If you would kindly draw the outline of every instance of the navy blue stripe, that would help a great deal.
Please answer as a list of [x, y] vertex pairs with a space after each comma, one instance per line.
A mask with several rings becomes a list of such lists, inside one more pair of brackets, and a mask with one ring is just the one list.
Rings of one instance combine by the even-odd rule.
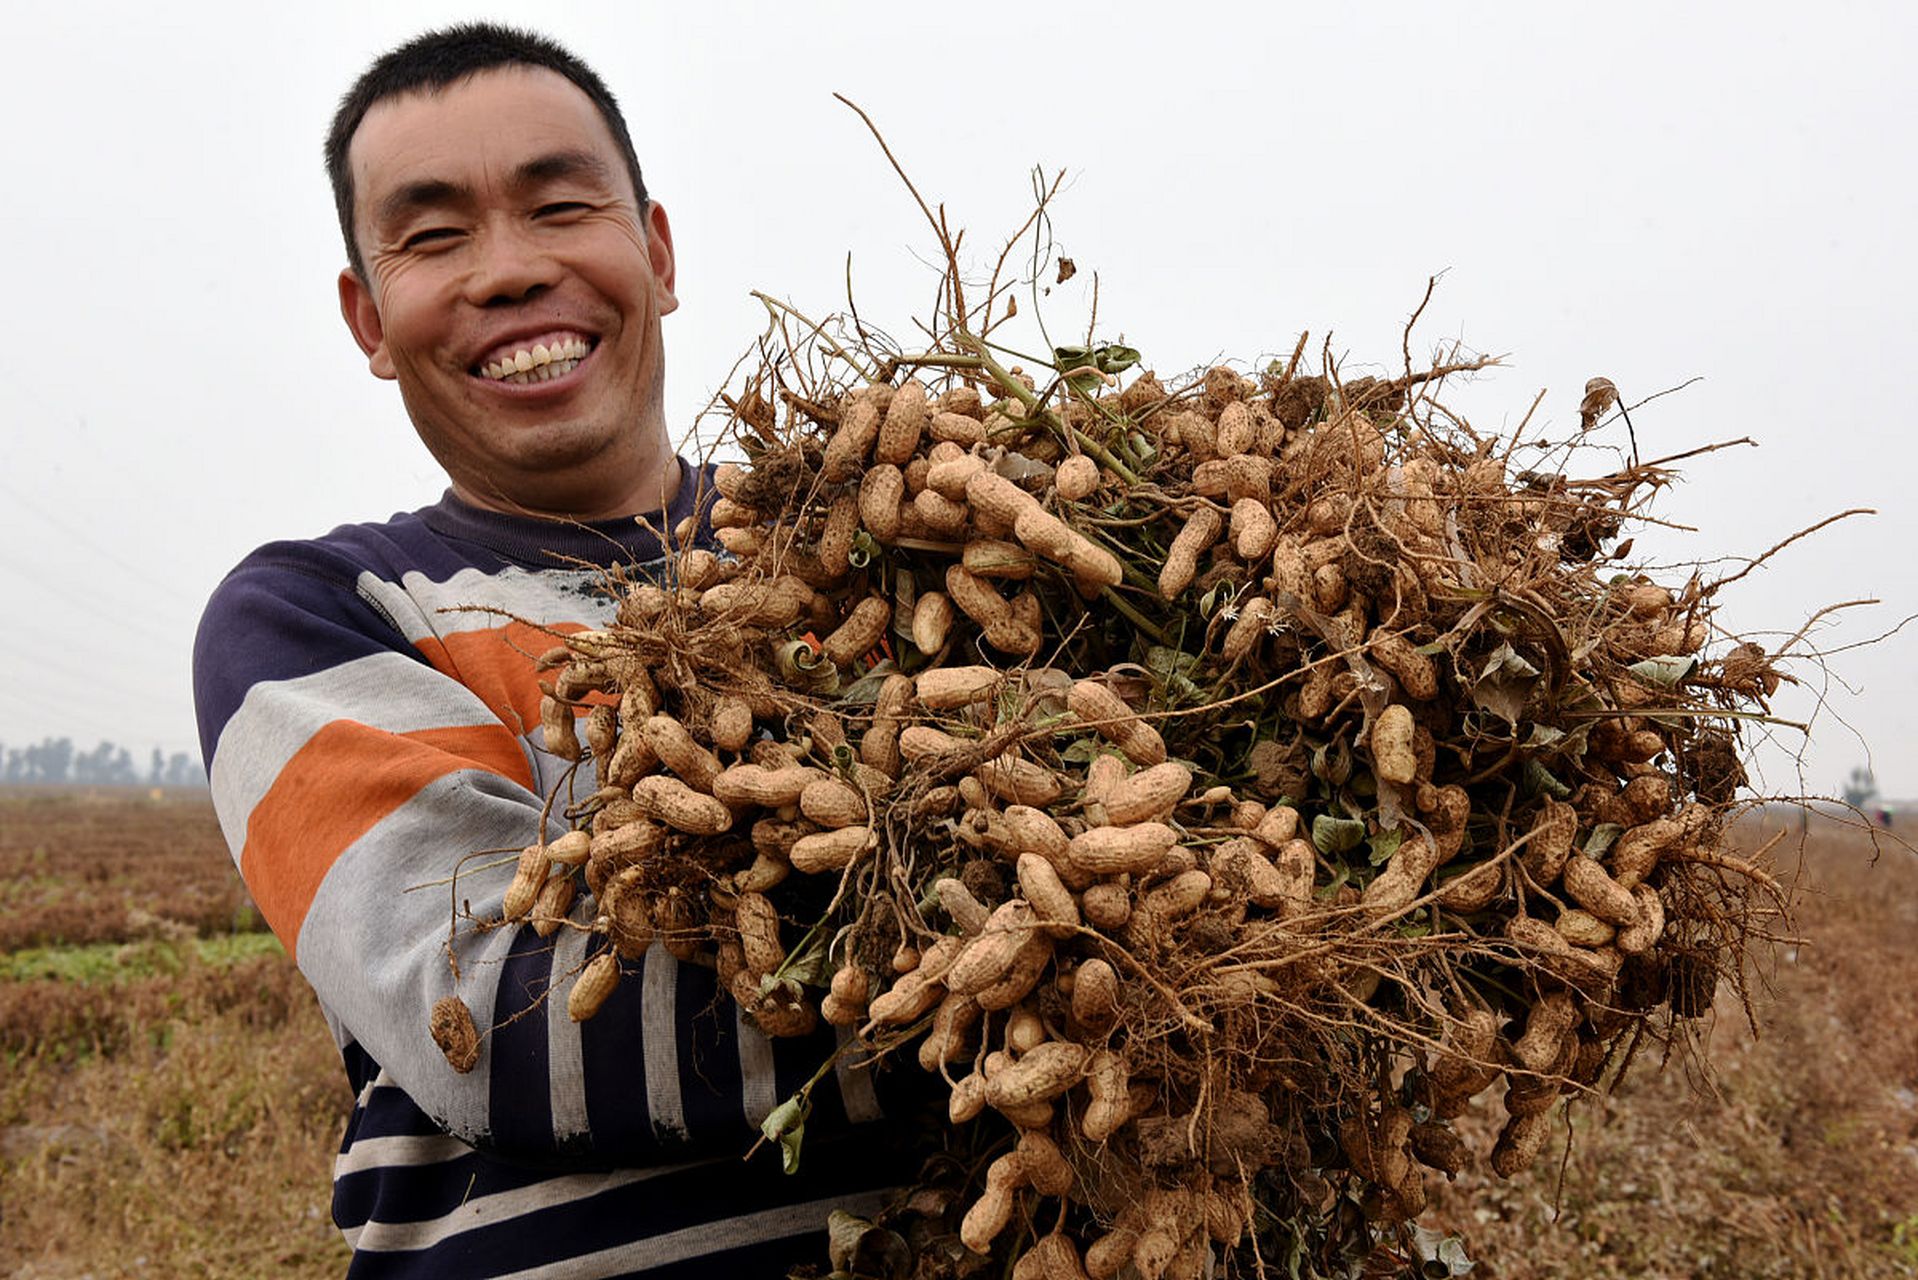
[[446, 1132], [419, 1108], [405, 1092], [394, 1086], [380, 1086], [373, 1089], [364, 1106], [356, 1106], [348, 1125], [345, 1146], [349, 1146], [354, 1142], [373, 1138], [438, 1136]]
[[[823, 1276], [829, 1260], [829, 1241], [824, 1229], [761, 1244], [698, 1256], [639, 1271], [621, 1272], [610, 1280], [781, 1280], [799, 1267], [811, 1265]], [[347, 1271], [347, 1280], [449, 1280], [456, 1277], [485, 1277], [512, 1273], [498, 1269], [496, 1257], [486, 1249], [454, 1250], [450, 1246], [422, 1253], [386, 1254], [356, 1254]], [[559, 1260], [544, 1254], [528, 1266], [535, 1266]]]
[[[881, 1138], [873, 1141], [810, 1144], [802, 1175], [784, 1176], [776, 1153], [764, 1149], [752, 1161], [727, 1160], [638, 1181], [456, 1235], [427, 1250], [408, 1253], [358, 1254], [351, 1277], [474, 1276], [498, 1275], [587, 1254], [688, 1227], [724, 1223], [733, 1217], [788, 1205], [905, 1185], [916, 1171], [916, 1158]], [[709, 1254], [640, 1273], [650, 1277], [686, 1275], [776, 1277], [785, 1273], [756, 1269], [762, 1264], [825, 1263], [824, 1212], [817, 1223], [797, 1236], [763, 1245]], [[463, 1162], [420, 1173], [420, 1181], [452, 1181], [464, 1186], [473, 1169], [489, 1161], [476, 1155], [474, 1167]], [[405, 1221], [433, 1215], [395, 1216], [388, 1207], [424, 1201], [391, 1188], [376, 1214], [379, 1221]], [[496, 1175], [481, 1177], [469, 1195], [473, 1198], [512, 1184]], [[389, 1182], [404, 1181], [414, 1170], [387, 1170]]]
[[355, 1097], [378, 1075], [379, 1065], [356, 1041], [349, 1040], [340, 1050], [343, 1066], [347, 1074], [351, 1089]]
[[[784, 1175], [777, 1152], [763, 1147], [751, 1161], [728, 1160], [616, 1188], [581, 1202], [520, 1219], [520, 1230], [530, 1237], [548, 1239], [563, 1232], [569, 1249], [582, 1254], [697, 1225], [720, 1223], [741, 1214], [901, 1185], [916, 1171], [916, 1164], [882, 1143], [811, 1144], [800, 1176]], [[806, 1237], [823, 1236], [824, 1212]], [[755, 1275], [763, 1273], [714, 1270], [708, 1274]], [[794, 1261], [825, 1262], [824, 1252]], [[506, 1223], [483, 1234], [506, 1231]]]
[[[621, 980], [595, 1016], [581, 1024], [582, 1081], [593, 1153], [606, 1158], [651, 1162], [661, 1158], [648, 1109], [643, 1049], [642, 996], [645, 964], [671, 960], [649, 952], [639, 961], [621, 961]], [[589, 954], [594, 956], [611, 944], [596, 938]]]
[[680, 965], [675, 1002], [678, 1023], [685, 1031], [676, 1044], [680, 1090], [688, 1133], [694, 1148], [750, 1134], [743, 1112], [743, 1084], [736, 1027], [737, 1007], [730, 996], [719, 992], [716, 972], [701, 965]]
[[[357, 594], [357, 581], [364, 570], [395, 584], [410, 572], [440, 583], [467, 569], [494, 574], [507, 567], [576, 570], [583, 564], [651, 563], [663, 554], [653, 535], [630, 519], [579, 524], [507, 515], [468, 507], [448, 493], [439, 504], [383, 522], [340, 526], [317, 540], [271, 542], [248, 555], [216, 589], [201, 620], [194, 655], [194, 692], [203, 759], [212, 761], [219, 736], [253, 683], [301, 677], [375, 652], [397, 651], [419, 656], [385, 617]], [[665, 522], [670, 526], [693, 513], [694, 470], [682, 462], [682, 485]], [[696, 541], [710, 546], [709, 513], [715, 490], [706, 480]]]
[[[487, 558], [533, 569], [576, 568], [583, 564], [606, 568], [616, 564], [646, 564], [662, 560], [667, 552], [650, 530], [630, 518], [579, 522], [510, 514], [470, 507], [448, 492], [439, 504], [421, 510], [417, 516], [433, 534], [460, 547], [484, 552]], [[649, 526], [670, 530], [693, 513], [696, 492], [700, 503], [697, 544], [710, 545], [710, 507], [717, 494], [708, 467], [702, 484], [699, 469], [681, 458], [679, 485], [669, 509], [662, 515], [647, 512]]]
[[397, 1165], [366, 1169], [335, 1180], [333, 1210], [336, 1223], [345, 1229], [371, 1222], [403, 1223], [435, 1220], [476, 1198], [541, 1183], [554, 1175], [549, 1170], [514, 1164], [472, 1152], [430, 1165]]
[[193, 663], [195, 704], [204, 758], [211, 762], [221, 733], [253, 684], [301, 677], [371, 655], [399, 650], [425, 662], [394, 627], [355, 593], [351, 585], [351, 565], [337, 566], [344, 579], [330, 575], [309, 553], [302, 565], [248, 561], [217, 588], [205, 611], [196, 638]]
[[811, 1264], [819, 1268], [818, 1274], [824, 1274], [829, 1256], [828, 1238], [824, 1230], [748, 1248], [731, 1250], [722, 1254], [687, 1260], [661, 1268], [625, 1273], [625, 1278], [652, 1280], [709, 1280], [714, 1276], [768, 1278], [784, 1277], [800, 1266]]
[[940, 1076], [919, 1070], [913, 1050], [907, 1050], [903, 1061], [897, 1055], [873, 1067], [864, 1067], [872, 1080], [877, 1102], [887, 1125], [895, 1117], [945, 1116], [948, 1110], [951, 1089]]
[[551, 983], [553, 946], [528, 927], [517, 930], [497, 984], [490, 1041], [489, 1148], [508, 1154], [550, 1154], [554, 1149], [550, 1088], [546, 997]]
[[627, 1272], [620, 1280], [707, 1280], [717, 1276], [765, 1278], [769, 1280], [786, 1276], [796, 1268], [810, 1263], [820, 1269], [817, 1274], [824, 1274], [830, 1257], [828, 1237], [823, 1230], [743, 1249], [728, 1250], [723, 1254], [689, 1259], [660, 1268], [650, 1268], [642, 1272]]

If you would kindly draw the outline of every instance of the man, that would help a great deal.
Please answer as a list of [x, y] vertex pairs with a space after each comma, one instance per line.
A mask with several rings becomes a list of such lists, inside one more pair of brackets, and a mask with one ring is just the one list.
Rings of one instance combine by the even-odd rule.
[[[656, 535], [702, 514], [703, 476], [671, 452], [663, 413], [661, 319], [676, 307], [672, 235], [664, 209], [648, 199], [624, 120], [599, 78], [556, 44], [517, 31], [476, 24], [427, 34], [379, 59], [341, 103], [326, 149], [350, 265], [338, 277], [342, 314], [376, 376], [396, 382], [412, 424], [452, 480], [441, 502], [405, 516], [256, 550], [215, 591], [195, 649], [195, 693], [216, 807], [239, 866], [266, 918], [315, 988], [358, 1096], [336, 1166], [334, 1216], [355, 1251], [352, 1276], [773, 1276], [824, 1257], [822, 1227], [832, 1206], [869, 1211], [902, 1170], [867, 1139], [853, 1159], [831, 1132], [879, 1115], [870, 1079], [841, 1063], [816, 1090], [801, 1176], [785, 1177], [770, 1154], [742, 1163], [759, 1121], [829, 1059], [833, 1036], [769, 1042], [717, 988], [712, 970], [654, 949], [633, 965], [598, 1017], [578, 1025], [565, 1014], [567, 983], [604, 942], [583, 928], [463, 930], [448, 944], [454, 906], [496, 919], [509, 869], [475, 870], [470, 853], [511, 851], [539, 839], [542, 804], [565, 767], [542, 749], [534, 659], [557, 630], [604, 624], [613, 602], [592, 590], [606, 566], [668, 567]], [[483, 1034], [477, 1065], [458, 1074], [428, 1036], [429, 1010], [449, 993], [464, 999]], [[567, 829], [556, 804], [545, 835]]]

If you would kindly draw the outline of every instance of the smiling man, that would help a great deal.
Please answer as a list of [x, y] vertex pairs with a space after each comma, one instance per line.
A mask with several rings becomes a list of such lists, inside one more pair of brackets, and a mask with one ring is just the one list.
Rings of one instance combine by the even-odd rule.
[[[564, 1010], [571, 977], [603, 946], [584, 907], [547, 938], [530, 928], [449, 929], [449, 904], [496, 921], [509, 871], [468, 857], [538, 842], [546, 798], [559, 787], [543, 837], [563, 834], [573, 774], [543, 747], [535, 659], [556, 632], [605, 624], [613, 602], [595, 589], [609, 568], [658, 576], [669, 563], [655, 532], [705, 527], [706, 477], [671, 451], [664, 417], [662, 319], [676, 308], [673, 242], [665, 210], [648, 198], [624, 119], [599, 78], [549, 40], [476, 24], [426, 34], [376, 61], [341, 103], [326, 149], [349, 265], [338, 277], [341, 310], [374, 375], [396, 383], [408, 417], [452, 482], [440, 501], [413, 513], [258, 549], [225, 579], [208, 605], [195, 653], [195, 693], [214, 800], [237, 863], [265, 917], [316, 991], [357, 1096], [335, 1168], [334, 1216], [354, 1251], [351, 1276], [774, 1276], [824, 1258], [823, 1223], [834, 1206], [869, 1212], [908, 1168], [855, 1123], [879, 1117], [872, 1079], [840, 1062], [813, 1093], [803, 1175], [787, 1178], [770, 1152], [742, 1162], [761, 1120], [833, 1055], [833, 1034], [771, 1042], [739, 1015], [707, 964], [677, 961], [660, 947], [625, 962], [621, 985], [594, 1020], [574, 1024]], [[428, 1034], [433, 1006], [456, 994], [482, 1029], [477, 1059], [452, 1065]]]
[[436, 91], [373, 100], [350, 133], [334, 135], [328, 161], [350, 197], [341, 210], [354, 261], [338, 278], [343, 312], [375, 375], [397, 381], [414, 427], [451, 477], [455, 496], [477, 506], [591, 519], [651, 511], [673, 496], [677, 477], [664, 424], [661, 318], [676, 307], [671, 231], [664, 209], [639, 192], [638, 166], [625, 160], [625, 135], [573, 81], [546, 67], [515, 64]]

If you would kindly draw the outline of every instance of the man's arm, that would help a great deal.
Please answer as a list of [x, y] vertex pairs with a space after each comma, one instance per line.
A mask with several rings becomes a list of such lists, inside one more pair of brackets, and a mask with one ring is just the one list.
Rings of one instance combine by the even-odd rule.
[[[481, 869], [536, 839], [543, 799], [536, 791], [535, 749], [470, 689], [428, 663], [355, 580], [353, 568], [306, 549], [250, 560], [220, 587], [208, 609], [196, 650], [195, 683], [216, 806], [244, 878], [346, 1041], [358, 1044], [436, 1123], [469, 1142], [524, 1159], [579, 1152], [618, 1162], [659, 1158], [662, 1134], [733, 1151], [769, 1108], [809, 1077], [832, 1049], [831, 1035], [771, 1043], [739, 1021], [707, 968], [678, 964], [657, 948], [630, 972], [599, 1017], [573, 1025], [564, 1012], [566, 981], [602, 940], [570, 927], [545, 940], [525, 928], [459, 929], [457, 979], [447, 953], [454, 909], [496, 919], [511, 865]], [[470, 1075], [455, 1074], [427, 1035], [429, 1010], [448, 993], [465, 999], [484, 1035], [480, 1060]], [[822, 1129], [846, 1110], [831, 1085], [816, 1092]], [[468, 860], [456, 883], [450, 879], [466, 855], [491, 850], [495, 857]]]

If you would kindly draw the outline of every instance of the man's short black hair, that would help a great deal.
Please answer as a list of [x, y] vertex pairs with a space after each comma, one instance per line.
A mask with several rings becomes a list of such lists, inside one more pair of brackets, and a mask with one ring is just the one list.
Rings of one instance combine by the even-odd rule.
[[527, 66], [548, 69], [565, 77], [591, 100], [619, 145], [641, 210], [649, 203], [634, 145], [616, 100], [595, 72], [559, 43], [538, 34], [491, 23], [464, 23], [425, 33], [379, 57], [363, 74], [343, 98], [334, 116], [325, 147], [325, 158], [344, 241], [353, 270], [364, 279], [363, 261], [353, 228], [354, 190], [348, 155], [351, 141], [368, 110], [381, 101], [414, 92], [441, 90], [476, 73], [500, 67]]

